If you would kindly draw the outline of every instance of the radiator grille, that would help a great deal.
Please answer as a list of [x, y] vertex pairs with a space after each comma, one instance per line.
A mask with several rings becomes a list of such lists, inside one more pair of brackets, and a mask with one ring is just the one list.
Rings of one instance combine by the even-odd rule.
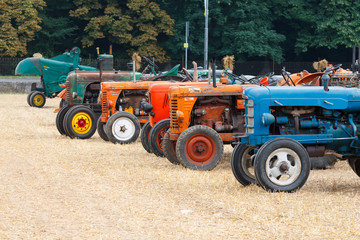
[[246, 132], [249, 134], [253, 134], [254, 132], [254, 107], [253, 100], [249, 99], [247, 101], [246, 110], [247, 108], [246, 119]]
[[107, 101], [107, 93], [106, 91], [102, 91], [101, 95], [102, 103], [102, 110], [103, 116], [107, 114], [108, 110]]
[[171, 120], [171, 128], [177, 128], [179, 127], [176, 115], [177, 109], [178, 111], [178, 106], [177, 99], [171, 99], [170, 104]]
[[70, 87], [69, 81], [66, 85], [66, 99], [67, 103], [72, 104], [73, 102], [71, 98]]

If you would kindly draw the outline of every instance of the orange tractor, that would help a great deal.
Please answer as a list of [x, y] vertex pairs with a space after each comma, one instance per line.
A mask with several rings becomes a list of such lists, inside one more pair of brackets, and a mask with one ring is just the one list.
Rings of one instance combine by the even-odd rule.
[[197, 170], [211, 170], [217, 166], [221, 159], [223, 152], [223, 144], [230, 144], [235, 142], [234, 136], [239, 136], [245, 133], [244, 105], [243, 92], [246, 88], [257, 87], [257, 84], [229, 85], [221, 85], [217, 86], [214, 78], [213, 86], [181, 86], [171, 87], [169, 91], [170, 113], [170, 127], [162, 140], [162, 147], [165, 155], [169, 161], [175, 164], [181, 164], [185, 167]]

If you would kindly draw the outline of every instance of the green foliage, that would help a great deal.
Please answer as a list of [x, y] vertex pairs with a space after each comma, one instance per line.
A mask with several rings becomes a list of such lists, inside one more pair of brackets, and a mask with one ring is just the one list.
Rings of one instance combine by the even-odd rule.
[[98, 0], [73, 0], [76, 6], [76, 10], [70, 12], [70, 16], [80, 19], [85, 26], [83, 35], [81, 37], [81, 41], [84, 47], [89, 47], [94, 45], [97, 40], [102, 39], [108, 39], [109, 43], [121, 45], [130, 57], [134, 51], [143, 56], [153, 56], [159, 61], [167, 60], [166, 51], [158, 45], [158, 38], [162, 35], [172, 35], [172, 29], [175, 21], [153, 1], [149, 0], [130, 0], [124, 1], [106, 0], [102, 1]]
[[[221, 58], [226, 55], [235, 55], [237, 60], [245, 60], [254, 57], [263, 57], [274, 58], [279, 61], [282, 60], [282, 50], [279, 44], [285, 40], [285, 36], [280, 34], [275, 31], [272, 24], [273, 16], [269, 9], [269, 7], [264, 1], [256, 0], [251, 1], [211, 0], [209, 2], [209, 58]], [[183, 49], [185, 26], [186, 21], [190, 21], [189, 52], [189, 56], [193, 59], [202, 59], [204, 51], [204, 28], [205, 24], [204, 9], [204, 1], [198, 0], [172, 1], [162, 0], [161, 5], [176, 21], [174, 32], [174, 37], [168, 38], [162, 44], [170, 53], [173, 58], [183, 55]]]
[[19, 55], [22, 56], [27, 53], [27, 43], [32, 40], [33, 40], [35, 32], [39, 31], [41, 28], [38, 24], [42, 21], [38, 16], [38, 10], [42, 9], [45, 5], [44, 0], [0, 0], [0, 56], [15, 56]]
[[41, 26], [42, 30], [35, 35], [34, 41], [30, 43], [29, 52], [39, 52], [45, 56], [50, 57], [57, 55], [63, 52], [67, 49], [69, 50], [76, 45], [75, 37], [77, 32], [79, 28], [75, 23], [74, 19], [70, 18], [69, 13], [70, 9], [73, 9], [74, 7], [72, 0], [62, 0], [60, 5], [58, 0], [45, 0], [47, 7], [39, 12], [39, 17], [43, 19]]

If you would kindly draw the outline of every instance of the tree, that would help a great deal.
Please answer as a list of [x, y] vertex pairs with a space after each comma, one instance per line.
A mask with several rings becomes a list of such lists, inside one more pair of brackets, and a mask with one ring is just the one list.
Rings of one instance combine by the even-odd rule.
[[47, 7], [40, 11], [39, 12], [39, 16], [42, 20], [41, 27], [42, 27], [41, 31], [37, 32], [33, 41], [28, 44], [30, 52], [40, 52], [46, 56], [51, 57], [65, 51], [66, 49], [70, 50], [76, 43], [75, 37], [77, 32], [79, 28], [76, 24], [73, 18], [69, 17], [69, 11], [74, 8], [73, 0], [62, 0], [61, 4], [56, 0], [45, 0]]
[[[235, 55], [237, 60], [245, 60], [257, 57], [263, 57], [274, 58], [279, 61], [283, 59], [280, 44], [285, 40], [285, 36], [276, 32], [273, 26], [273, 21], [275, 18], [271, 11], [268, 3], [260, 0], [245, 1], [223, 0], [209, 0], [209, 57], [221, 58], [226, 55]], [[189, 52], [192, 59], [202, 59], [204, 51], [204, 0], [196, 0], [174, 1], [162, 0], [161, 5], [176, 21], [174, 32], [175, 36], [162, 41], [162, 46], [170, 52], [171, 56], [179, 58], [183, 53], [183, 47], [185, 27], [185, 22], [190, 21]]]
[[172, 30], [174, 22], [166, 12], [160, 8], [158, 4], [150, 0], [129, 0], [125, 1], [107, 0], [94, 0], [90, 1], [74, 0], [77, 9], [69, 12], [72, 17], [80, 19], [85, 26], [84, 33], [81, 37], [81, 41], [84, 47], [89, 47], [94, 45], [99, 40], [107, 41], [112, 44], [116, 44], [130, 56], [135, 51], [144, 56], [153, 56], [159, 61], [163, 61], [167, 59], [166, 51], [158, 45], [158, 38], [164, 35], [172, 35]]
[[38, 16], [38, 10], [42, 9], [45, 5], [44, 0], [2, 0], [0, 3], [0, 56], [14, 56], [18, 55], [22, 56], [27, 54], [27, 43], [34, 39], [34, 34], [42, 28], [38, 24], [42, 21]]

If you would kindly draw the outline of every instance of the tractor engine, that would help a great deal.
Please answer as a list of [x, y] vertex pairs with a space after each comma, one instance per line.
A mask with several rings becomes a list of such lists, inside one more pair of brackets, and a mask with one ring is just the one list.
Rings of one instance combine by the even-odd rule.
[[135, 115], [136, 116], [147, 116], [147, 113], [141, 109], [141, 103], [144, 102], [148, 102], [148, 98], [146, 94], [147, 94], [148, 90], [146, 89], [126, 89], [121, 92], [117, 101], [116, 108], [119, 111], [126, 111], [131, 113]]
[[311, 144], [304, 141], [303, 145], [304, 145], [308, 152], [310, 157], [317, 157], [324, 156], [326, 150], [331, 150], [340, 153], [345, 153], [353, 150], [354, 138], [359, 136], [359, 132], [357, 130], [360, 126], [359, 114], [353, 114], [340, 110], [329, 110], [319, 107], [298, 106], [300, 107], [285, 106], [287, 107], [275, 107], [271, 108], [271, 112], [275, 119], [274, 123], [269, 128], [271, 135], [285, 135], [289, 136], [298, 135], [318, 135], [320, 134], [328, 138], [330, 135], [333, 140], [326, 143]]
[[237, 109], [235, 104], [234, 97], [230, 96], [214, 96], [212, 97], [199, 97], [192, 111], [191, 117], [192, 125], [205, 125], [216, 130], [216, 131], [220, 133], [229, 132], [245, 132], [244, 123], [244, 110]]

